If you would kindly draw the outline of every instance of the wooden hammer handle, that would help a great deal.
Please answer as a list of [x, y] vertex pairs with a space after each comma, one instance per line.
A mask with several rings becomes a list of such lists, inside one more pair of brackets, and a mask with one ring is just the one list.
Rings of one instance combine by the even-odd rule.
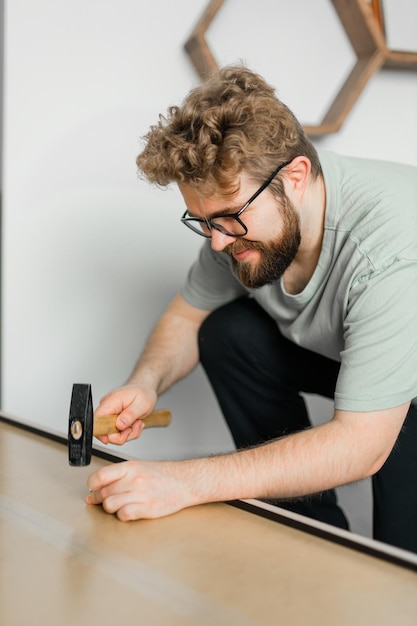
[[[105, 415], [101, 416], [94, 417], [93, 428], [93, 435], [96, 437], [120, 432], [116, 427], [116, 421], [119, 415]], [[164, 427], [169, 425], [171, 420], [171, 414], [169, 410], [162, 409], [151, 413], [147, 416], [143, 418], [145, 428], [156, 427]]]

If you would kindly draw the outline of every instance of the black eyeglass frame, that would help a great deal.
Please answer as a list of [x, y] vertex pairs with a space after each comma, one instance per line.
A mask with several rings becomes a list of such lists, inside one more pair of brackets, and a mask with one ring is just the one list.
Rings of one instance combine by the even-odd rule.
[[[270, 184], [280, 171], [291, 163], [293, 159], [280, 165], [275, 169], [269, 177], [250, 198], [237, 213], [218, 215], [213, 218], [186, 217], [188, 210], [186, 210], [181, 218], [181, 222], [183, 223], [194, 232], [206, 238], [212, 238], [211, 232], [213, 228], [225, 235], [233, 237], [241, 237], [247, 234], [248, 229], [240, 218], [241, 215], [250, 205]], [[232, 233], [219, 224], [216, 224], [215, 220], [221, 218], [232, 218], [236, 220], [245, 231], [242, 233]], [[210, 232], [207, 234], [192, 224], [194, 222], [206, 225]]]

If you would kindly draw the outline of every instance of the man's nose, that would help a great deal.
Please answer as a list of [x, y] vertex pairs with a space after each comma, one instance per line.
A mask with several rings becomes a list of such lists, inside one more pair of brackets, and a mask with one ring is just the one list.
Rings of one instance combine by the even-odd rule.
[[236, 240], [236, 237], [230, 236], [231, 235], [226, 235], [214, 228], [212, 228], [211, 235], [211, 246], [213, 250], [217, 252], [221, 252], [225, 247]]

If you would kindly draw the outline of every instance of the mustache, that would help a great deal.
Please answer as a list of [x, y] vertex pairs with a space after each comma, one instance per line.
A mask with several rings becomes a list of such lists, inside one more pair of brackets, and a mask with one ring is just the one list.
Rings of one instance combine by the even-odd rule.
[[256, 250], [264, 250], [264, 244], [260, 242], [244, 239], [246, 240], [237, 239], [236, 241], [229, 244], [222, 250], [231, 256], [239, 253], [249, 249]]

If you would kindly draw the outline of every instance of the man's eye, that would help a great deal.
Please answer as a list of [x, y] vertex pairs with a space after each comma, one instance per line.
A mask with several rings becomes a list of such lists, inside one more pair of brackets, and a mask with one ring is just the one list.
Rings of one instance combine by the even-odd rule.
[[222, 217], [215, 218], [213, 221], [214, 223], [225, 226], [236, 222], [235, 218], [231, 216], [220, 216]]

